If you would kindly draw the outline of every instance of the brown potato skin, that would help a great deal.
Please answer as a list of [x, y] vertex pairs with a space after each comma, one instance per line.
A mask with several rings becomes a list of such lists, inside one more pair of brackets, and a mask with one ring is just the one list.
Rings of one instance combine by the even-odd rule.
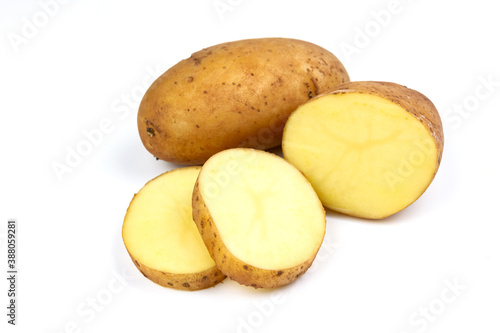
[[174, 163], [186, 165], [201, 165], [214, 154], [225, 149], [239, 147], [267, 149], [280, 145], [284, 125], [289, 115], [301, 104], [315, 96], [330, 90], [336, 86], [349, 81], [349, 77], [342, 63], [330, 52], [314, 44], [296, 39], [276, 38], [242, 40], [220, 44], [204, 49], [181, 61], [169, 69], [152, 84], [141, 101], [138, 113], [138, 128], [140, 137], [146, 149], [156, 157]]
[[312, 264], [317, 254], [317, 253], [302, 264], [294, 267], [280, 270], [274, 270], [262, 269], [245, 263], [232, 254], [223, 243], [214, 222], [199, 190], [199, 184], [197, 180], [193, 194], [193, 219], [196, 224], [204, 242], [217, 267], [226, 275], [233, 280], [243, 285], [250, 286], [256, 288], [275, 288], [286, 285], [293, 282], [307, 271]]
[[324, 95], [331, 94], [340, 94], [354, 92], [375, 95], [391, 101], [400, 106], [417, 119], [425, 126], [434, 139], [438, 151], [437, 162], [438, 168], [442, 158], [444, 143], [444, 135], [442, 123], [439, 113], [432, 101], [420, 92], [399, 84], [390, 82], [370, 81], [355, 81], [340, 85], [330, 92], [322, 94]]
[[157, 270], [142, 264], [129, 253], [130, 256], [134, 264], [143, 275], [155, 283], [165, 287], [181, 290], [194, 291], [208, 288], [214, 286], [225, 279], [225, 275], [216, 267], [211, 268], [201, 272], [189, 274], [174, 274]]

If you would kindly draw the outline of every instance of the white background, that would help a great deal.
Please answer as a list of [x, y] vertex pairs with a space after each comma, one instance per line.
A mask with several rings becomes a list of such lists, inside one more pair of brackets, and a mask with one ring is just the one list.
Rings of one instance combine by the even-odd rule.
[[[214, 0], [182, 1], [77, 0], [0, 1], [0, 78], [1, 192], [0, 203], [2, 272], [6, 272], [6, 222], [10, 217], [18, 220], [18, 326], [7, 325], [7, 280], [0, 278], [1, 331], [15, 332], [196, 332], [380, 332], [389, 333], [440, 332], [500, 332], [500, 282], [499, 155], [500, 58], [498, 13], [491, 0], [461, 1], [410, 0], [308, 1], [221, 0], [227, 11], [217, 12]], [[312, 269], [292, 285], [275, 291], [255, 290], [228, 280], [212, 289], [195, 292], [182, 292], [157, 286], [138, 273], [125, 251], [120, 235], [123, 216], [133, 195], [149, 179], [176, 166], [154, 159], [142, 146], [136, 128], [136, 109], [146, 87], [162, 72], [199, 49], [222, 42], [253, 37], [289, 37], [307, 40], [330, 50], [343, 62], [353, 80], [393, 81], [422, 92], [433, 101], [441, 113], [445, 129], [445, 150], [440, 170], [427, 192], [408, 209], [383, 221], [374, 222], [328, 213], [328, 228], [325, 243]], [[65, 164], [69, 151], [79, 148], [88, 152], [59, 178], [53, 168], [57, 163]], [[107, 131], [88, 148], [85, 133], [95, 133], [104, 120]]]

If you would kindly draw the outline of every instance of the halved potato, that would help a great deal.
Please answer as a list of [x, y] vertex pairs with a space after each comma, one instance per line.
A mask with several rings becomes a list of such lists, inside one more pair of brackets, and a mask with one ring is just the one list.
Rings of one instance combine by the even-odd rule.
[[236, 148], [223, 151], [212, 156], [202, 168], [193, 193], [193, 217], [205, 243], [217, 266], [223, 273], [241, 284], [258, 288], [269, 288], [278, 287], [293, 282], [310, 267], [323, 241], [326, 224], [325, 211], [311, 185], [297, 169], [280, 157], [267, 152], [245, 148]]
[[226, 277], [216, 268], [215, 264], [203, 242], [192, 218], [191, 198], [200, 167], [186, 167], [167, 172], [151, 180], [135, 195], [129, 206], [123, 223], [122, 234], [124, 243], [134, 263], [144, 276], [156, 283], [166, 287], [184, 290], [197, 290], [212, 287]]
[[381, 219], [402, 210], [420, 197], [431, 183], [439, 167], [443, 149], [443, 131], [439, 114], [432, 102], [419, 92], [394, 83], [382, 82], [352, 82], [339, 86], [333, 91], [317, 97], [299, 107], [290, 117], [285, 127], [282, 146], [285, 158], [303, 172], [315, 189], [324, 205], [333, 210], [353, 216], [374, 219]]

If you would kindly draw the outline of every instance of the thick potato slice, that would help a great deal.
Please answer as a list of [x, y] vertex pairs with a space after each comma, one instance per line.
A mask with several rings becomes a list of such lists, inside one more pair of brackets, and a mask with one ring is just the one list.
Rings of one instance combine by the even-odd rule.
[[284, 125], [288, 117], [298, 106], [314, 96], [330, 90], [342, 83], [349, 81], [349, 77], [343, 65], [333, 54], [317, 45], [300, 40], [283, 38], [263, 38], [242, 40], [215, 45], [197, 52], [170, 68], [153, 83], [142, 99], [137, 118], [140, 137], [146, 149], [156, 157], [170, 162], [187, 165], [200, 165], [214, 154], [227, 148], [244, 147], [267, 149], [280, 145]]
[[373, 219], [381, 219], [400, 211], [420, 197], [431, 183], [439, 167], [443, 149], [443, 130], [438, 112], [430, 100], [418, 92], [397, 84], [384, 82], [352, 82], [340, 86], [333, 91], [317, 97], [298, 108], [290, 117], [285, 127], [282, 144], [284, 157], [304, 173], [311, 183], [325, 206], [339, 212], [354, 216]]
[[195, 224], [192, 219], [191, 199], [195, 183], [201, 167], [188, 167], [174, 170], [163, 174], [148, 182], [134, 197], [129, 206], [123, 223], [122, 234], [124, 243], [134, 263], [144, 276], [156, 283], [166, 287], [184, 290], [198, 290], [213, 286], [226, 278], [217, 268], [202, 240]]
[[297, 169], [280, 157], [267, 152], [245, 148], [237, 148], [220, 152], [209, 159], [202, 168], [193, 193], [193, 217], [205, 243], [217, 266], [223, 273], [241, 284], [258, 288], [271, 288], [285, 285], [294, 281], [310, 267], [323, 241], [326, 225], [325, 211], [311, 185]]

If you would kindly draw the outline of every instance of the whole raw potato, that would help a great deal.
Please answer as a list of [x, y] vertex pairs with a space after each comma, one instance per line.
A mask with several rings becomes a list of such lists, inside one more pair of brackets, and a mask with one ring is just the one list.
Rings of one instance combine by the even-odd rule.
[[192, 54], [190, 58], [181, 61], [169, 69], [154, 82], [144, 96], [138, 111], [138, 127], [140, 136], [145, 148], [156, 157], [174, 163], [189, 165], [201, 164], [217, 152], [230, 148], [240, 147], [267, 149], [280, 145], [285, 121], [297, 107], [311, 98], [332, 89], [336, 86], [349, 81], [349, 77], [342, 63], [330, 52], [314, 44], [296, 39], [276, 38], [242, 40], [219, 44]]

